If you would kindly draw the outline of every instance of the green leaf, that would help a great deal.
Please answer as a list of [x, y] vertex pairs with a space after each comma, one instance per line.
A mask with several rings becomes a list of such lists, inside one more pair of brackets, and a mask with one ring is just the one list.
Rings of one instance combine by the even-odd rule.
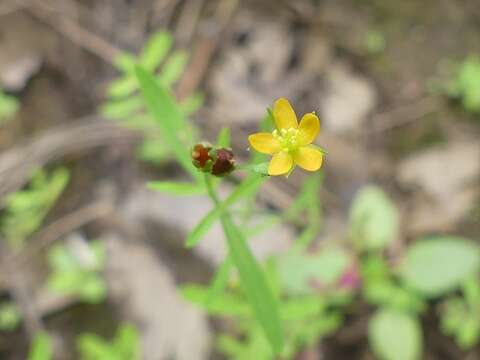
[[152, 115], [156, 120], [162, 132], [163, 138], [165, 142], [169, 147], [177, 160], [192, 177], [199, 179], [201, 175], [192, 164], [190, 154], [190, 148], [191, 144], [187, 145], [180, 140], [179, 133], [187, 127], [185, 118], [176, 102], [166, 89], [158, 83], [155, 78], [141, 67], [137, 67], [135, 72], [140, 83], [141, 90], [148, 108]]
[[114, 343], [115, 352], [119, 359], [130, 360], [135, 360], [140, 359], [140, 338], [137, 329], [133, 326], [129, 324], [125, 324], [120, 327], [117, 333]]
[[124, 324], [119, 329], [113, 341], [109, 343], [98, 336], [94, 334], [82, 334], [77, 339], [77, 347], [80, 353], [80, 359], [85, 360], [139, 360], [140, 358], [139, 336], [137, 330], [132, 325]]
[[154, 71], [161, 63], [168, 53], [172, 45], [172, 37], [168, 32], [164, 31], [160, 31], [150, 37], [141, 54], [139, 57], [139, 62], [141, 66], [150, 71]]
[[416, 241], [408, 249], [401, 268], [401, 275], [406, 284], [428, 297], [435, 297], [456, 289], [470, 276], [477, 272], [480, 266], [480, 254], [479, 247], [475, 244], [463, 238], [446, 236], [426, 239]]
[[6, 120], [8, 120], [18, 111], [19, 105], [18, 101], [16, 98], [6, 95], [0, 90], [0, 124]]
[[62, 192], [68, 182], [69, 174], [66, 169], [61, 168], [54, 171], [48, 177], [42, 170], [38, 170], [32, 177], [29, 185], [25, 190], [21, 190], [11, 194], [6, 198], [5, 205], [5, 213], [1, 219], [0, 230], [12, 248], [17, 249], [22, 246], [25, 240], [41, 226], [44, 219], [48, 212]]
[[226, 148], [230, 147], [231, 143], [231, 138], [230, 129], [227, 127], [223, 127], [219, 133], [218, 135], [217, 142], [217, 146], [222, 148]]
[[221, 221], [227, 240], [231, 256], [238, 270], [242, 286], [248, 298], [254, 314], [262, 328], [275, 353], [279, 354], [282, 350], [283, 346], [283, 333], [277, 301], [274, 296], [261, 270], [249, 248], [243, 235], [228, 215], [222, 212]]
[[80, 351], [80, 356], [81, 360], [119, 360], [109, 344], [97, 335], [86, 333], [88, 334], [83, 334], [76, 338], [76, 342], [79, 353]]
[[201, 194], [205, 193], [205, 187], [197, 183], [188, 183], [165, 181], [152, 181], [147, 184], [147, 187], [152, 190], [168, 193], [176, 195], [180, 195], [184, 196]]
[[12, 302], [6, 302], [0, 304], [0, 331], [12, 331], [16, 329], [19, 325], [22, 318], [21, 314], [17, 306]]
[[82, 290], [83, 282], [85, 277], [85, 273], [81, 270], [75, 270], [77, 271], [55, 272], [49, 277], [48, 282], [48, 288], [53, 292], [64, 294], [68, 294], [75, 293]]
[[106, 298], [106, 286], [100, 274], [100, 270], [103, 269], [105, 261], [105, 250], [104, 245], [100, 240], [89, 242], [85, 250], [91, 252], [92, 257], [87, 264], [67, 247], [63, 245], [59, 245], [55, 246], [49, 250], [48, 257], [49, 264], [53, 270], [48, 279], [48, 286], [50, 290], [61, 294], [74, 295], [87, 302], [92, 303], [98, 303]]
[[464, 281], [462, 285], [462, 289], [464, 296], [465, 299], [469, 305], [473, 308], [479, 305], [480, 305], [480, 285], [478, 280], [476, 276], [472, 276]]
[[151, 138], [145, 138], [141, 145], [137, 149], [136, 153], [140, 159], [146, 162], [149, 162], [155, 165], [161, 165], [167, 163], [171, 158], [171, 153], [169, 150], [167, 145], [162, 141], [160, 137], [153, 137]]
[[318, 194], [323, 178], [320, 172], [313, 175], [308, 177], [304, 182], [302, 186], [298, 195], [294, 201], [285, 212], [284, 215], [285, 219], [290, 220], [297, 220], [303, 210], [307, 208], [312, 201], [318, 202]]
[[209, 212], [189, 234], [186, 241], [186, 247], [194, 247], [208, 231], [221, 214], [232, 205], [241, 199], [247, 197], [256, 192], [265, 179], [256, 175], [248, 177], [233, 190], [231, 194], [219, 205]]
[[228, 282], [231, 271], [233, 266], [233, 262], [231, 256], [227, 254], [227, 256], [221, 265], [217, 270], [208, 291], [207, 299], [207, 303], [210, 303], [219, 297], [226, 287]]
[[53, 345], [51, 340], [49, 336], [45, 333], [36, 334], [34, 339], [28, 356], [28, 360], [53, 360]]
[[204, 98], [203, 94], [197, 92], [180, 101], [179, 105], [181, 109], [183, 114], [188, 117], [194, 113], [202, 106], [204, 102]]
[[324, 298], [322, 298], [317, 295], [310, 296], [296, 297], [283, 301], [281, 305], [281, 310], [282, 318], [286, 320], [300, 320], [314, 317], [325, 311], [327, 307], [327, 303]]
[[157, 68], [168, 53], [172, 45], [172, 36], [168, 32], [164, 31], [160, 31], [155, 34], [151, 36], [140, 55], [139, 60], [140, 65], [146, 69], [146, 70], [153, 71]]
[[138, 82], [135, 76], [131, 75], [126, 75], [123, 77], [113, 81], [107, 88], [107, 93], [108, 97], [115, 99], [126, 98], [137, 90], [138, 86]]
[[133, 73], [137, 60], [134, 56], [128, 53], [124, 52], [125, 53], [122, 53], [114, 59], [114, 66], [119, 70], [126, 73]]
[[80, 298], [86, 302], [93, 304], [97, 304], [101, 302], [106, 299], [107, 290], [105, 282], [98, 275], [94, 273], [90, 273], [88, 277], [85, 278], [81, 287], [78, 289]]
[[396, 207], [379, 187], [373, 186], [367, 186], [360, 191], [355, 198], [351, 207], [349, 216], [350, 230], [350, 234], [352, 239], [358, 248], [368, 250], [376, 250], [385, 248], [394, 241], [398, 233], [399, 219], [398, 213]]
[[375, 354], [381, 359], [386, 360], [415, 360], [421, 358], [422, 348], [422, 339], [421, 328], [418, 319], [411, 315], [386, 308], [377, 311], [370, 320], [369, 325], [369, 341]]
[[279, 269], [285, 290], [290, 294], [303, 295], [313, 293], [312, 282], [317, 282], [319, 286], [333, 286], [346, 269], [349, 264], [349, 258], [345, 251], [338, 247], [330, 247], [325, 249], [317, 254], [309, 255], [294, 253], [289, 254], [281, 259], [279, 263]]
[[116, 100], [111, 100], [107, 102], [101, 107], [100, 111], [103, 116], [115, 119], [123, 119], [128, 118], [142, 110], [144, 104], [143, 99], [139, 96], [135, 96]]
[[240, 170], [246, 170], [265, 177], [269, 175], [268, 171], [269, 163], [267, 162], [262, 162], [264, 163], [260, 163], [248, 164], [237, 168]]
[[232, 294], [227, 292], [219, 293], [214, 297], [211, 296], [210, 288], [207, 288], [203, 286], [191, 284], [181, 287], [181, 294], [186, 300], [202, 308], [212, 315], [229, 316], [246, 316], [251, 315], [250, 308], [246, 302], [238, 296]]
[[477, 344], [480, 336], [480, 321], [474, 316], [470, 316], [465, 318], [460, 327], [457, 333], [456, 337], [458, 344], [462, 349], [466, 350], [470, 349]]
[[161, 84], [167, 88], [170, 88], [181, 76], [186, 66], [188, 59], [187, 53], [183, 51], [176, 51], [170, 56], [165, 65], [164, 65], [158, 78]]

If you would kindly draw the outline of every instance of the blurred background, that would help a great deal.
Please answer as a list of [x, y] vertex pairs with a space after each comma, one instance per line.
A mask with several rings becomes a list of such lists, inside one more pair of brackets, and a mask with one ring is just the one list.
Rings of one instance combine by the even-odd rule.
[[[128, 70], [131, 59], [138, 56], [146, 67], [162, 72], [164, 82], [184, 105], [199, 138], [213, 141], [223, 126], [231, 128], [232, 146], [240, 163], [249, 156], [247, 135], [255, 132], [267, 109], [279, 96], [288, 98], [299, 115], [315, 110], [323, 126], [317, 143], [327, 150], [323, 170], [325, 176], [319, 199], [323, 210], [318, 241], [345, 237], [349, 208], [358, 189], [367, 184], [381, 185], [400, 211], [400, 235], [390, 251], [398, 254], [414, 238], [434, 234], [454, 234], [480, 241], [479, 175], [480, 171], [480, 64], [480, 8], [477, 0], [341, 0], [130, 0], [0, 0], [0, 260], [0, 359], [26, 359], [30, 345], [40, 331], [51, 336], [58, 359], [77, 359], [78, 336], [112, 339], [120, 330], [128, 343], [138, 335], [144, 359], [222, 359], [213, 346], [215, 330], [222, 326], [179, 296], [176, 285], [193, 282], [206, 284], [225, 255], [221, 230], [215, 226], [197, 248], [188, 251], [183, 245], [187, 233], [212, 208], [206, 196], [174, 197], [146, 189], [148, 180], [188, 178], [172, 160], [158, 132], [142, 112], [137, 83]], [[310, 354], [298, 354], [298, 359], [370, 359], [364, 310], [361, 306], [351, 321]], [[270, 180], [260, 196], [260, 205], [273, 211], [288, 210], [306, 174], [297, 170], [289, 177]], [[295, 241], [296, 227], [286, 223], [269, 229], [251, 245], [259, 257], [285, 250]], [[434, 329], [426, 338], [426, 359], [476, 359], [479, 352], [466, 353]]]

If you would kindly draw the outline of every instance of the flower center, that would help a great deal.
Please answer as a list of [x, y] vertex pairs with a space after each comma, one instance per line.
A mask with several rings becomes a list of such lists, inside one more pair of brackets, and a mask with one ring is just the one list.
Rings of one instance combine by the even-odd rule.
[[276, 129], [272, 132], [273, 137], [279, 141], [281, 148], [281, 150], [290, 153], [292, 153], [296, 151], [298, 147], [298, 129], [292, 128], [287, 129], [281, 129], [280, 131]]

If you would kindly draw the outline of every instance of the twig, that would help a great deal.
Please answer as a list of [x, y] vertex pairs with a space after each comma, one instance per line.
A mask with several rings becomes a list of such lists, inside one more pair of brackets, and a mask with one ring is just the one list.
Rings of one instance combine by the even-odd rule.
[[28, 6], [29, 6], [31, 1], [25, 1], [21, 3], [13, 2], [14, 1], [9, 1], [1, 5], [0, 8], [0, 17], [8, 15], [12, 13], [23, 9]]
[[73, 125], [61, 126], [49, 129], [44, 133], [17, 146], [0, 154], [0, 200], [9, 193], [15, 191], [27, 182], [33, 170], [52, 160], [60, 157], [66, 154], [109, 144], [119, 140], [127, 140], [132, 141], [139, 136], [133, 132], [119, 126], [113, 122], [104, 120], [96, 116], [90, 116], [75, 121]]
[[40, 331], [44, 328], [35, 305], [31, 299], [24, 277], [24, 273], [15, 267], [15, 266], [10, 260], [13, 256], [11, 251], [4, 246], [5, 243], [2, 238], [0, 243], [1, 273], [5, 281], [5, 285], [11, 293], [14, 300], [21, 309], [23, 315], [25, 327], [28, 336], [31, 340], [36, 333]]
[[29, 291], [29, 289], [23, 278], [23, 274], [16, 269], [11, 269], [9, 273], [10, 275], [9, 283], [11, 292], [16, 303], [20, 306], [27, 334], [30, 339], [33, 339], [36, 334], [44, 330], [44, 326], [39, 313]]
[[105, 40], [80, 26], [79, 24], [67, 17], [59, 17], [51, 8], [40, 1], [35, 1], [36, 6], [25, 8], [29, 13], [36, 18], [49, 25], [76, 44], [101, 58], [108, 63], [113, 64], [115, 60], [122, 52], [121, 50]]
[[177, 42], [179, 46], [185, 46], [190, 43], [194, 33], [205, 0], [190, 0], [186, 2], [186, 3], [179, 18], [178, 23], [176, 29], [175, 37]]
[[218, 4], [217, 8], [213, 17], [205, 27], [208, 32], [203, 35], [192, 57], [192, 61], [181, 79], [176, 92], [179, 99], [183, 99], [194, 92], [199, 86], [207, 70], [214, 53], [217, 48], [222, 33], [229, 23], [239, 3], [239, 0], [220, 0]]
[[113, 211], [113, 204], [103, 201], [99, 201], [96, 203], [90, 204], [63, 217], [47, 226], [36, 235], [32, 239], [28, 241], [28, 246], [11, 260], [17, 266], [21, 266], [30, 260], [33, 256], [37, 254], [52, 243], [70, 232], [92, 221], [107, 215]]
[[379, 133], [408, 124], [438, 110], [439, 103], [437, 99], [431, 96], [427, 96], [413, 103], [408, 104], [395, 108], [395, 109], [378, 114], [373, 117], [373, 125], [370, 131], [374, 133]]

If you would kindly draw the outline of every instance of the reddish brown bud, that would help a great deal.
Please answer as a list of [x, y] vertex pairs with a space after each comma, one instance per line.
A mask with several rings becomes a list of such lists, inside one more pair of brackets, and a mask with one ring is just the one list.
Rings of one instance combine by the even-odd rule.
[[214, 161], [211, 173], [216, 176], [224, 176], [229, 174], [234, 169], [235, 165], [235, 161], [233, 152], [231, 149], [222, 148], [211, 151], [214, 152]]
[[191, 155], [192, 161], [195, 167], [199, 169], [204, 172], [210, 172], [213, 160], [209, 153], [212, 149], [212, 145], [208, 143], [204, 142], [195, 145], [192, 150]]
[[195, 167], [196, 167], [203, 172], [210, 173], [215, 176], [224, 176], [230, 173], [234, 168], [235, 162], [233, 153], [231, 149], [223, 148], [215, 148], [209, 143], [202, 142], [194, 146], [191, 153], [192, 161]]

